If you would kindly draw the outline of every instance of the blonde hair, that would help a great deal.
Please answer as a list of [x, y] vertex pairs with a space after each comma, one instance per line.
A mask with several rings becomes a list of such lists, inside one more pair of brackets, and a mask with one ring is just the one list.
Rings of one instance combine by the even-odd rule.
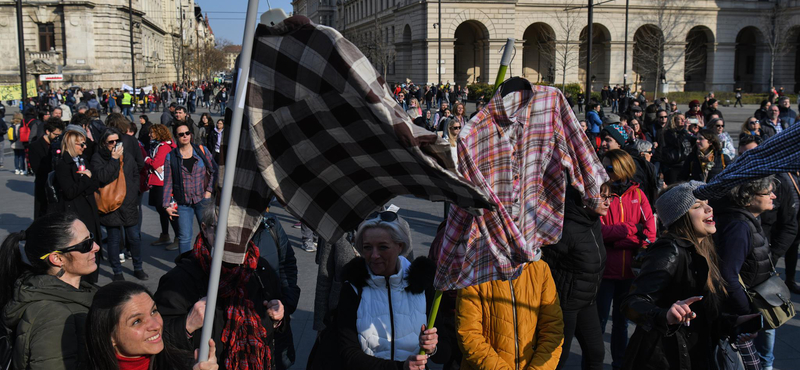
[[685, 116], [682, 114], [674, 114], [670, 119], [669, 128], [674, 130], [678, 128], [679, 126], [679, 122], [681, 117], [685, 119]]
[[75, 149], [75, 144], [81, 139], [86, 140], [84, 135], [76, 131], [70, 131], [72, 130], [66, 132], [62, 140], [62, 152], [66, 152], [72, 157], [76, 157], [79, 155]]
[[20, 113], [14, 113], [12, 122], [14, 123], [12, 124], [17, 124], [22, 123], [23, 119], [23, 115]]
[[628, 153], [621, 149], [614, 149], [604, 153], [604, 158], [608, 158], [610, 160], [614, 174], [618, 176], [622, 180], [631, 180], [634, 176], [636, 172], [636, 166], [632, 158]]

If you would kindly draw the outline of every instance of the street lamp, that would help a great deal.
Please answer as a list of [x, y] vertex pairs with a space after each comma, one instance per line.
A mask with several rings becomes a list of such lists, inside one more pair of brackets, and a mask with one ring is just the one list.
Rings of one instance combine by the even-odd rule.
[[441, 0], [438, 0], [438, 22], [433, 24], [434, 29], [438, 29], [438, 57], [436, 62], [438, 78], [438, 84], [437, 86], [442, 84], [441, 69], [441, 48], [442, 28], [441, 24], [442, 18], [441, 20], [442, 15], [441, 10]]

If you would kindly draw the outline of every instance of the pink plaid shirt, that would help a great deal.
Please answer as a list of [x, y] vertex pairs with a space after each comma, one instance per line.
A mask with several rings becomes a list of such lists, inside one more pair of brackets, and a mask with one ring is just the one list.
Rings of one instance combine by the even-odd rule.
[[563, 225], [566, 185], [571, 185], [581, 192], [591, 208], [600, 202], [600, 187], [608, 178], [588, 139], [581, 129], [577, 119], [560, 91], [551, 87], [533, 86], [531, 90], [514, 91], [503, 97], [499, 90], [487, 106], [464, 126], [458, 140], [458, 168], [461, 175], [487, 193], [499, 205], [496, 211], [484, 210], [482, 215], [477, 216], [455, 205], [451, 207], [441, 246], [435, 251], [438, 262], [435, 286], [441, 290], [458, 289], [498, 279], [513, 279], [518, 276], [524, 263], [539, 259], [541, 246], [554, 244], [560, 240]]

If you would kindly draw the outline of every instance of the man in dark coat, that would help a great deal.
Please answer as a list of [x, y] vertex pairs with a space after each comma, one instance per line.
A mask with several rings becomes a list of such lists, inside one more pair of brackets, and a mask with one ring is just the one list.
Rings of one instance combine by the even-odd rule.
[[42, 216], [47, 213], [48, 205], [45, 189], [48, 175], [53, 170], [52, 163], [52, 153], [50, 148], [51, 144], [62, 132], [64, 128], [60, 118], [52, 117], [44, 124], [44, 136], [30, 145], [29, 150], [29, 155], [31, 167], [35, 174], [34, 189], [34, 219]]
[[172, 121], [175, 117], [175, 112], [177, 105], [178, 104], [173, 103], [169, 104], [169, 105], [168, 109], [165, 109], [160, 117], [160, 123], [165, 126], [170, 127]]

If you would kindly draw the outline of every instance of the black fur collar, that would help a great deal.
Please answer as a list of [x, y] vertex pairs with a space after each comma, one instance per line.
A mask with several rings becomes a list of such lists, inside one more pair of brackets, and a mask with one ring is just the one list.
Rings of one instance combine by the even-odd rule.
[[[409, 285], [404, 289], [414, 294], [419, 294], [425, 292], [426, 288], [431, 286], [434, 279], [435, 271], [435, 263], [427, 257], [418, 257], [412, 262], [407, 279]], [[359, 288], [365, 287], [369, 278], [369, 274], [364, 257], [357, 257], [346, 264], [343, 271], [343, 280], [348, 282]]]

